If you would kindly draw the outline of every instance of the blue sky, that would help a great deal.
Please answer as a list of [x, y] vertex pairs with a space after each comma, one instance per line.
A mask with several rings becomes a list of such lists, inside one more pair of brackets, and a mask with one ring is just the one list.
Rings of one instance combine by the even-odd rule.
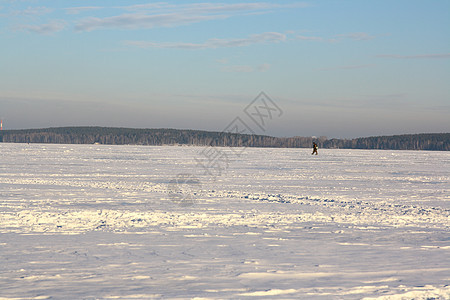
[[263, 133], [278, 136], [308, 136], [351, 137], [430, 132], [450, 132], [450, 1], [289, 1], [264, 2], [220, 1], [197, 2], [187, 1], [156, 2], [136, 1], [0, 1], [0, 113], [5, 129], [36, 128], [62, 126], [111, 126], [149, 128], [184, 128], [221, 131], [237, 116], [242, 116], [244, 108], [263, 90], [283, 111], [282, 116], [272, 120]]

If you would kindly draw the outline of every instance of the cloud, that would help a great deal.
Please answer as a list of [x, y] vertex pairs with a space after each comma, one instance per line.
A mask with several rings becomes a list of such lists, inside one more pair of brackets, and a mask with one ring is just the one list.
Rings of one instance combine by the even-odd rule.
[[271, 65], [267, 63], [263, 63], [265, 64], [262, 64], [258, 66], [257, 66], [256, 70], [257, 68], [257, 71], [262, 72], [264, 72], [270, 69]]
[[140, 11], [147, 10], [166, 9], [164, 10], [171, 9], [178, 6], [175, 5], [166, 3], [167, 2], [154, 2], [156, 3], [137, 4], [125, 6], [119, 6], [114, 8], [116, 8], [125, 10], [130, 11]]
[[378, 94], [360, 95], [362, 96], [371, 99], [386, 99], [390, 100], [395, 99], [405, 99], [408, 95], [408, 93], [395, 93], [393, 94]]
[[232, 12], [239, 12], [262, 11], [275, 9], [292, 8], [301, 8], [309, 6], [305, 3], [280, 4], [270, 3], [266, 3], [237, 3], [233, 4], [215, 3], [200, 3], [191, 5], [188, 9], [194, 11], [204, 13], [214, 13], [221, 12], [219, 13]]
[[104, 7], [90, 6], [86, 6], [84, 7], [77, 7], [65, 8], [66, 13], [69, 14], [75, 15], [78, 14], [90, 11], [102, 9]]
[[255, 67], [248, 65], [235, 65], [225, 66], [220, 69], [224, 72], [246, 73], [257, 72], [265, 72], [270, 69], [271, 65], [267, 63], [262, 64]]
[[376, 57], [381, 58], [385, 58], [404, 59], [446, 59], [450, 58], [450, 53], [444, 53], [442, 54], [432, 54], [412, 55], [400, 55], [388, 54], [376, 55]]
[[224, 58], [220, 59], [217, 59], [216, 61], [221, 64], [227, 64], [228, 63], [228, 59]]
[[136, 46], [142, 48], [159, 48], [166, 49], [170, 48], [175, 49], [210, 49], [221, 48], [238, 47], [249, 46], [253, 44], [264, 43], [276, 43], [281, 42], [286, 40], [286, 35], [281, 33], [273, 32], [266, 32], [266, 33], [250, 35], [249, 37], [240, 39], [210, 39], [203, 43], [193, 43], [171, 42], [159, 42], [137, 41], [126, 41], [123, 43], [127, 45]]
[[306, 41], [326, 41], [330, 43], [336, 43], [344, 39], [349, 39], [359, 41], [363, 41], [370, 40], [375, 38], [376, 37], [368, 34], [369, 33], [359, 32], [355, 32], [357, 33], [340, 34], [333, 36], [335, 37], [324, 39], [326, 38], [315, 36], [310, 36], [298, 35], [297, 34], [296, 39]]
[[54, 10], [53, 9], [46, 7], [43, 6], [39, 7], [28, 7], [25, 9], [21, 10], [17, 10], [13, 12], [12, 13], [13, 16], [38, 16], [48, 14], [52, 12]]
[[[199, 3], [179, 5], [160, 3], [143, 4], [119, 7], [114, 7], [128, 12], [120, 15], [100, 18], [101, 17], [91, 17], [80, 20], [74, 28], [78, 31], [93, 31], [93, 30], [117, 28], [122, 29], [136, 29], [162, 27], [172, 27], [190, 24], [204, 21], [229, 18], [237, 15], [241, 15], [259, 13], [268, 13], [276, 9], [284, 9], [298, 7], [304, 7], [308, 5], [301, 2], [289, 4], [261, 3], [236, 3], [232, 4], [216, 3]], [[73, 12], [77, 12], [75, 7]]]
[[252, 66], [246, 65], [233, 65], [231, 66], [226, 66], [221, 69], [222, 71], [227, 72], [245, 73], [247, 73], [254, 72], [254, 68]]
[[227, 17], [218, 15], [213, 16], [197, 15], [196, 16], [176, 13], [166, 14], [149, 15], [138, 13], [134, 14], [125, 14], [118, 16], [103, 18], [98, 18], [94, 17], [86, 18], [78, 22], [75, 27], [75, 31], [91, 31], [101, 29], [119, 28], [120, 29], [147, 29], [157, 27], [172, 27], [216, 19], [222, 19]]
[[235, 65], [225, 66], [220, 69], [224, 72], [242, 73], [261, 72], [265, 72], [270, 69], [271, 65], [267, 63], [262, 64], [254, 67], [249, 65]]
[[347, 70], [360, 69], [369, 68], [375, 66], [372, 64], [366, 64], [362, 65], [352, 65], [342, 66], [326, 68], [320, 69], [320, 71], [338, 70]]
[[[96, 15], [92, 15], [75, 21], [74, 28], [77, 32], [111, 29], [123, 29], [127, 30], [148, 29], [162, 27], [171, 27], [182, 26], [205, 21], [225, 19], [235, 16], [241, 16], [253, 14], [269, 13], [275, 10], [284, 9], [301, 8], [309, 5], [302, 2], [297, 2], [285, 4], [280, 4], [267, 2], [233, 3], [202, 3], [180, 4], [171, 4], [163, 2], [150, 3], [125, 6], [113, 6], [109, 7], [91, 6], [69, 7], [63, 9], [66, 14], [75, 15], [96, 10], [107, 9], [110, 11], [116, 11], [115, 15], [105, 17]], [[59, 21], [59, 28], [56, 21], [40, 27], [34, 25], [22, 26], [22, 28], [32, 32], [49, 32], [56, 31], [62, 27]], [[26, 9], [14, 12], [15, 15], [40, 15], [49, 13], [54, 10], [44, 7], [29, 7]]]
[[129, 11], [153, 11], [157, 10], [162, 11], [183, 11], [189, 13], [214, 13], [237, 12], [242, 12], [259, 11], [275, 9], [292, 8], [301, 8], [309, 6], [309, 4], [303, 2], [299, 2], [287, 4], [278, 4], [265, 2], [255, 3], [235, 3], [231, 4], [223, 3], [196, 3], [180, 5], [175, 5], [162, 2], [155, 3], [141, 4], [119, 7], [117, 7]]
[[306, 36], [302, 36], [300, 35], [296, 37], [297, 39], [302, 40], [318, 41], [322, 41], [323, 39], [322, 37]]
[[340, 34], [335, 36], [339, 38], [345, 38], [360, 41], [366, 40], [370, 40], [375, 38], [376, 37], [368, 34], [369, 33], [361, 32], [354, 32], [356, 33]]
[[23, 30], [31, 32], [45, 35], [61, 31], [66, 27], [66, 22], [61, 20], [56, 20], [46, 24], [36, 25], [21, 25], [15, 28], [18, 30]]

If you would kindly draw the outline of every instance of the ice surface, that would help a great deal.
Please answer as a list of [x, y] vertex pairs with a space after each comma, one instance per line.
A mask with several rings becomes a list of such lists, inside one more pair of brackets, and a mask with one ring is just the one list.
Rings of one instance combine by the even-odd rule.
[[154, 298], [273, 299], [450, 299], [450, 192], [450, 152], [318, 149], [319, 156], [311, 156], [311, 149], [215, 149], [228, 156], [221, 174], [208, 175], [199, 163], [211, 162], [203, 155], [205, 147], [14, 144], [0, 144], [0, 299], [147, 299]]

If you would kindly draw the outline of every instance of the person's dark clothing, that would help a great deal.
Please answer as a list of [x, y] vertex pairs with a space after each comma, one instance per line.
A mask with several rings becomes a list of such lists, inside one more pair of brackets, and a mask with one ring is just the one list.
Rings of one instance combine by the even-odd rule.
[[313, 143], [313, 149], [312, 156], [314, 154], [318, 155], [318, 147], [316, 143]]

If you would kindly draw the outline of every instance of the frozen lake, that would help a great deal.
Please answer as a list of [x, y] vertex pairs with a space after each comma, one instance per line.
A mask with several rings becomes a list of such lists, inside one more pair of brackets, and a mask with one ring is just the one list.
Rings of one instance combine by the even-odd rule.
[[162, 298], [257, 299], [265, 298], [306, 299], [450, 299], [450, 152], [319, 149], [319, 156], [311, 156], [311, 149], [214, 148], [166, 146], [160, 147], [138, 146], [16, 144], [0, 144], [0, 299], [139, 299]]

